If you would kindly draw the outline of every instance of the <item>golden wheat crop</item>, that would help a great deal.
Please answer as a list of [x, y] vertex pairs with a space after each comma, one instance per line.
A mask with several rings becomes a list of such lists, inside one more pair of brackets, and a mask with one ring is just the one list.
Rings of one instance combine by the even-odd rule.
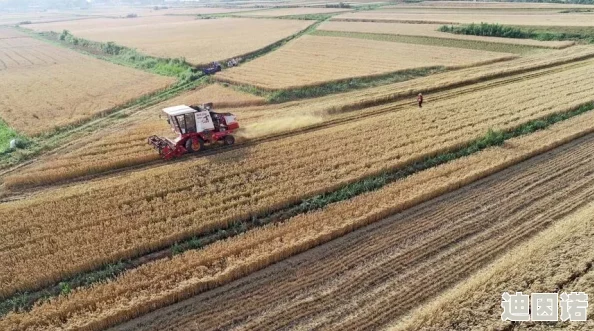
[[268, 265], [342, 235], [355, 229], [476, 180], [578, 137], [594, 131], [594, 114], [589, 113], [553, 126], [547, 130], [511, 140], [505, 146], [488, 149], [477, 154], [409, 177], [386, 186], [380, 190], [362, 195], [352, 200], [336, 203], [316, 212], [299, 215], [279, 225], [262, 227], [230, 239], [210, 245], [201, 250], [187, 252], [170, 259], [153, 262], [125, 273], [112, 282], [99, 284], [38, 306], [28, 313], [12, 314], [0, 321], [0, 327], [10, 329], [16, 327], [23, 330], [39, 330], [74, 327], [90, 330], [98, 330], [168, 304], [231, 281]]
[[290, 36], [308, 27], [314, 21], [236, 18], [225, 18], [209, 20], [198, 20], [189, 16], [164, 16], [155, 18], [147, 17], [142, 24], [126, 22], [135, 20], [94, 19], [81, 22], [61, 22], [53, 24], [42, 24], [29, 26], [37, 31], [55, 31], [60, 32], [64, 29], [68, 29], [76, 36], [95, 41], [106, 42], [112, 41], [118, 44], [134, 48], [143, 53], [157, 57], [170, 58], [184, 58], [190, 63], [197, 65], [203, 65], [213, 61], [226, 59], [250, 53], [274, 43], [279, 40]]
[[213, 84], [183, 94], [145, 110], [126, 121], [116, 126], [94, 134], [86, 139], [84, 143], [78, 144], [78, 149], [62, 152], [57, 155], [53, 155], [14, 175], [4, 178], [4, 185], [11, 188], [46, 184], [82, 176], [96, 174], [115, 169], [141, 164], [159, 159], [159, 156], [152, 147], [147, 144], [147, 137], [154, 135], [173, 137], [174, 135], [161, 113], [161, 109], [173, 104], [183, 104], [192, 105], [213, 102], [215, 109], [263, 104], [265, 99], [230, 89], [217, 84]]
[[320, 25], [319, 30], [350, 32], [391, 34], [409, 36], [416, 36], [431, 37], [447, 39], [454, 39], [478, 41], [497, 43], [532, 46], [561, 49], [576, 44], [572, 41], [543, 41], [528, 39], [523, 39], [505, 38], [463, 35], [441, 32], [436, 30], [442, 25], [436, 24], [413, 24], [395, 23], [389, 24], [369, 22], [355, 22], [333, 21], [327, 21]]
[[180, 239], [217, 229], [232, 222], [283, 207], [307, 197], [337, 188], [347, 183], [459, 147], [483, 135], [489, 129], [509, 129], [528, 121], [571, 109], [594, 99], [589, 87], [594, 81], [594, 65], [590, 64], [565, 70], [441, 101], [431, 102], [422, 111], [414, 108], [392, 112], [341, 125], [198, 159], [173, 164], [59, 190], [50, 190], [28, 200], [3, 204], [0, 208], [0, 219], [5, 220], [1, 231], [0, 267], [0, 297], [42, 286], [86, 270], [172, 244]]
[[542, 13], [528, 10], [524, 12], [519, 12], [512, 15], [503, 11], [478, 12], [474, 10], [457, 11], [437, 10], [408, 10], [404, 11], [395, 9], [385, 9], [387, 10], [363, 11], [342, 14], [334, 17], [337, 20], [350, 20], [378, 22], [425, 23], [444, 24], [461, 23], [465, 24], [486, 22], [484, 23], [495, 23], [507, 25], [557, 26], [594, 26], [594, 21], [591, 15], [580, 13]]
[[120, 66], [103, 61], [63, 48], [56, 47], [29, 37], [0, 39], [0, 117], [16, 130], [31, 135], [43, 133], [54, 128], [76, 123], [101, 113], [146, 94], [166, 87], [174, 82], [174, 78], [158, 76], [137, 70]]
[[265, 106], [243, 107], [253, 102], [261, 102], [246, 94], [219, 87], [201, 89], [194, 93], [189, 93], [146, 110], [119, 126], [94, 133], [88, 137], [74, 149], [48, 157], [14, 174], [4, 178], [5, 186], [12, 189], [26, 186], [47, 184], [76, 177], [95, 174], [123, 167], [140, 164], [157, 159], [155, 151], [146, 144], [146, 137], [154, 134], [167, 136], [172, 134], [163, 118], [159, 118], [161, 108], [174, 104], [189, 104], [213, 101], [216, 109], [222, 105], [238, 104], [242, 107], [228, 110], [238, 115], [242, 128], [239, 136], [250, 139], [257, 138], [275, 133], [298, 130], [309, 125], [332, 120], [342, 116], [352, 116], [355, 110], [412, 96], [420, 91], [427, 92], [444, 89], [461, 84], [470, 84], [498, 77], [565, 63], [594, 56], [594, 48], [578, 46], [573, 48], [546, 54], [526, 57], [502, 63], [444, 73], [379, 87], [313, 99]]
[[336, 37], [304, 36], [274, 52], [239, 67], [228, 70], [214, 76], [221, 81], [252, 85], [268, 90], [296, 88], [306, 86], [313, 86], [333, 81], [338, 81], [354, 77], [371, 77], [407, 69], [424, 68], [436, 66], [444, 66], [452, 68], [458, 68], [515, 58], [510, 54], [464, 49], [379, 41], [361, 39]]

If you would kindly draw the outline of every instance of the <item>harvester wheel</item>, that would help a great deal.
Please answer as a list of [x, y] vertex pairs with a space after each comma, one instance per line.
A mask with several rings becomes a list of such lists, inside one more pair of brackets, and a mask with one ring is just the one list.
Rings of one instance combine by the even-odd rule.
[[188, 139], [185, 144], [186, 149], [188, 153], [198, 152], [198, 151], [202, 150], [204, 146], [204, 142], [200, 139], [199, 138], [197, 139]]
[[224, 144], [227, 145], [233, 145], [235, 143], [235, 139], [232, 135], [228, 135], [224, 137]]

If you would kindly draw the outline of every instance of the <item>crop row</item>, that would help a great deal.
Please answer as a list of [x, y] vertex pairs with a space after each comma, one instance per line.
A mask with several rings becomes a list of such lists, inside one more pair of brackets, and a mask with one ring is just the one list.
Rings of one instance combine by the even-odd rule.
[[335, 189], [348, 183], [414, 162], [462, 146], [484, 134], [489, 129], [509, 129], [529, 121], [572, 109], [592, 99], [589, 87], [594, 81], [594, 66], [590, 65], [494, 88], [487, 92], [475, 93], [437, 102], [422, 111], [412, 110], [399, 111], [321, 130], [195, 160], [190, 160], [62, 190], [48, 191], [26, 201], [3, 204], [0, 210], [0, 218], [6, 220], [1, 231], [0, 258], [0, 296], [5, 297], [20, 291], [35, 289], [81, 272], [97, 268], [103, 264], [138, 255], [164, 247], [186, 238], [226, 226], [235, 221], [249, 218], [288, 206], [306, 197]]
[[[338, 97], [332, 96], [297, 102], [291, 102], [280, 105], [236, 108], [229, 110], [238, 115], [246, 138], [255, 138], [273, 131], [279, 132], [298, 130], [313, 123], [330, 120], [344, 112], [382, 104], [414, 95], [420, 91], [433, 91], [455, 86], [469, 84], [498, 77], [565, 63], [594, 55], [594, 49], [579, 46], [550, 54], [528, 57], [502, 63], [450, 72], [365, 90], [345, 93]], [[27, 186], [45, 184], [145, 163], [157, 159], [156, 153], [146, 143], [146, 137], [153, 134], [169, 134], [170, 132], [164, 120], [157, 117], [161, 104], [142, 113], [146, 120], [131, 124], [127, 124], [119, 129], [110, 129], [107, 133], [103, 130], [89, 136], [86, 142], [70, 152], [51, 157], [40, 164], [22, 170], [17, 174], [6, 177], [4, 181], [7, 187], [16, 188]], [[214, 99], [204, 96], [193, 101], [174, 99], [167, 104], [201, 101]]]
[[97, 330], [226, 283], [285, 258], [345, 234], [355, 229], [462, 186], [590, 132], [594, 132], [594, 114], [590, 113], [555, 125], [550, 129], [509, 141], [504, 147], [489, 149], [479, 153], [415, 175], [388, 185], [380, 190], [362, 195], [354, 199], [334, 204], [316, 212], [299, 215], [279, 225], [266, 226], [227, 240], [215, 243], [201, 250], [187, 252], [170, 259], [150, 263], [125, 273], [113, 281], [77, 291], [69, 295], [35, 307], [30, 313], [11, 314], [0, 321], [0, 327], [8, 329], [37, 330], [75, 326], [83, 330]]

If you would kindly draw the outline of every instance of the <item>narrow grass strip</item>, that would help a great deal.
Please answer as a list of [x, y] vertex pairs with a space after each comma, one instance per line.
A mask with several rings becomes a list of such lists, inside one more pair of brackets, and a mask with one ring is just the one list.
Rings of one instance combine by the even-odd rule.
[[417, 173], [479, 152], [490, 147], [499, 146], [510, 139], [533, 133], [547, 128], [552, 125], [585, 113], [594, 109], [594, 103], [589, 103], [568, 112], [556, 114], [522, 124], [516, 128], [505, 132], [489, 130], [484, 136], [477, 139], [465, 146], [450, 152], [437, 155], [414, 163], [408, 166], [364, 179], [344, 186], [337, 190], [305, 199], [289, 207], [243, 221], [239, 221], [226, 228], [217, 230], [204, 235], [179, 242], [163, 250], [134, 259], [130, 259], [107, 265], [101, 269], [78, 275], [38, 291], [21, 293], [0, 302], [0, 317], [12, 311], [19, 312], [30, 310], [38, 302], [50, 299], [57, 296], [67, 294], [74, 289], [90, 286], [98, 282], [102, 282], [115, 278], [123, 272], [148, 262], [172, 256], [193, 249], [198, 249], [217, 241], [232, 237], [263, 225], [282, 222], [294, 216], [323, 208], [330, 204], [351, 199], [362, 194], [378, 190], [390, 183], [400, 180]]

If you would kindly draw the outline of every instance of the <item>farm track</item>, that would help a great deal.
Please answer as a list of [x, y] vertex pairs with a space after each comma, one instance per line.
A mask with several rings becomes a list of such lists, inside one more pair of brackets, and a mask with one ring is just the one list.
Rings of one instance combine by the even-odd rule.
[[196, 330], [267, 329], [333, 329], [356, 330], [380, 328], [480, 269], [503, 252], [592, 200], [594, 189], [594, 134], [587, 136], [502, 171], [459, 190], [452, 192], [284, 261], [232, 283], [116, 327], [112, 330]]
[[[411, 102], [407, 100], [387, 104], [379, 107], [369, 107], [364, 108], [353, 115], [349, 114], [356, 111], [350, 111], [333, 119], [321, 123], [296, 130], [249, 140], [233, 146], [223, 146], [193, 155], [186, 155], [182, 158], [166, 162], [160, 159], [142, 164], [121, 168], [59, 182], [48, 185], [13, 191], [6, 198], [0, 199], [0, 203], [10, 201], [19, 200], [46, 188], [64, 187], [74, 185], [84, 181], [99, 180], [105, 177], [115, 176], [150, 168], [156, 168], [174, 163], [181, 163], [230, 151], [237, 150], [257, 145], [324, 129], [332, 126], [349, 123], [395, 111], [404, 110], [411, 107]], [[434, 92], [426, 102], [432, 102], [450, 99], [480, 91], [524, 80], [532, 79], [584, 66], [590, 65], [594, 60], [587, 59], [551, 67], [504, 77], [499, 77], [475, 84], [465, 84], [459, 87], [441, 89]], [[132, 114], [141, 110], [142, 106], [134, 106], [125, 112]], [[16, 168], [0, 173], [0, 178], [11, 172]], [[73, 141], [63, 147], [73, 146], [81, 142]], [[31, 162], [21, 165], [22, 166], [31, 164]], [[77, 128], [75, 132], [84, 128]], [[373, 110], [364, 111], [368, 108]]]

